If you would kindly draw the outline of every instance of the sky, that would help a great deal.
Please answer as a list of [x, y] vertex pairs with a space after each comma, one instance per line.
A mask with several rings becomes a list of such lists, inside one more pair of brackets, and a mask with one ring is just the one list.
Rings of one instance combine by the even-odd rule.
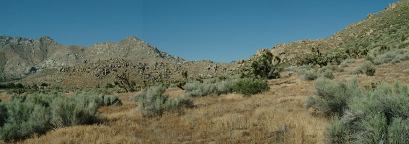
[[36, 39], [42, 36], [49, 36], [61, 44], [72, 45], [90, 46], [96, 43], [107, 42], [115, 42], [130, 36], [135, 36], [167, 53], [189, 60], [202, 60], [206, 59], [221, 62], [229, 62], [234, 60], [245, 59], [254, 54], [260, 48], [271, 48], [277, 44], [306, 39], [318, 39], [327, 37], [351, 24], [366, 18], [368, 14], [378, 12], [397, 0], [266, 0], [0, 0], [0, 35], [18, 36]]

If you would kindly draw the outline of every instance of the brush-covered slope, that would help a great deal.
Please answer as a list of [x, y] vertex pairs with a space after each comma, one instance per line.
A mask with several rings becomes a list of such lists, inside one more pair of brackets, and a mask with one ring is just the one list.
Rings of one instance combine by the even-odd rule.
[[302, 64], [308, 64], [312, 63], [317, 64], [322, 64], [334, 62], [339, 62], [347, 58], [355, 58], [371, 56], [375, 56], [383, 53], [383, 52], [395, 49], [408, 49], [409, 43], [409, 1], [405, 0], [389, 5], [389, 7], [382, 11], [374, 14], [369, 14], [366, 19], [350, 26], [328, 38], [315, 41], [306, 40], [287, 44], [278, 45], [273, 48], [272, 51], [275, 55], [280, 57], [285, 62], [293, 65]]

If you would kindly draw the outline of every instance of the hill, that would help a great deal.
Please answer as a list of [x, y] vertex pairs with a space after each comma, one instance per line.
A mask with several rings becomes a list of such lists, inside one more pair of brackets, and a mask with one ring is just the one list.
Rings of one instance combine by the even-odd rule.
[[160, 82], [167, 83], [181, 81], [184, 79], [181, 73], [186, 72], [188, 76], [193, 79], [198, 78], [206, 78], [225, 75], [234, 71], [234, 64], [220, 64], [209, 61], [186, 61], [181, 58], [172, 56], [150, 45], [135, 37], [129, 37], [117, 43], [104, 43], [96, 44], [90, 47], [70, 46], [61, 45], [48, 37], [42, 37], [37, 40], [28, 39], [26, 38], [1, 36], [0, 41], [0, 77], [2, 81], [18, 80], [22, 82], [26, 85], [39, 85], [43, 83], [57, 87], [67, 87], [69, 88], [105, 86], [113, 83], [119, 75], [130, 75], [131, 81], [139, 87], [150, 85]]
[[307, 40], [286, 44], [282, 44], [275, 46], [272, 50], [273, 53], [281, 58], [285, 63], [289, 63], [293, 65], [299, 65], [311, 63], [316, 64], [339, 63], [345, 59], [350, 58], [364, 58], [368, 56], [376, 57], [387, 51], [399, 49], [406, 49], [409, 44], [409, 36], [407, 33], [409, 30], [409, 26], [407, 23], [409, 16], [409, 1], [403, 0], [391, 5], [383, 11], [373, 14], [369, 14], [366, 19], [350, 26], [328, 38], [320, 40]]

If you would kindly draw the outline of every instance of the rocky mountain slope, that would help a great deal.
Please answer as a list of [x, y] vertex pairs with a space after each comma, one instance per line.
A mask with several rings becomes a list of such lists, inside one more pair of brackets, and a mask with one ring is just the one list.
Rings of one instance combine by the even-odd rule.
[[[314, 41], [308, 40], [300, 41], [287, 44], [282, 44], [275, 46], [272, 50], [273, 53], [281, 58], [284, 62], [295, 65], [298, 64], [305, 64], [317, 61], [313, 63], [339, 62], [347, 58], [362, 58], [368, 56], [375, 56], [392, 49], [401, 49], [409, 46], [409, 34], [408, 36], [409, 27], [408, 23], [409, 17], [409, 1], [403, 0], [391, 5], [383, 11], [369, 15], [366, 19], [350, 26], [328, 38]], [[322, 59], [315, 58], [321, 55]]]
[[45, 83], [60, 87], [87, 87], [104, 86], [108, 84], [112, 84], [119, 75], [127, 75], [135, 85], [141, 86], [153, 84], [159, 82], [176, 82], [184, 79], [181, 73], [186, 73], [189, 78], [210, 77], [218, 75], [225, 75], [229, 72], [235, 71], [233, 64], [219, 64], [209, 61], [186, 61], [181, 58], [172, 56], [150, 45], [135, 37], [129, 37], [117, 43], [100, 43], [87, 48], [78, 46], [69, 46], [61, 45], [48, 37], [42, 37], [37, 40], [15, 37], [0, 36], [0, 81], [19, 80], [28, 85], [33, 85]]

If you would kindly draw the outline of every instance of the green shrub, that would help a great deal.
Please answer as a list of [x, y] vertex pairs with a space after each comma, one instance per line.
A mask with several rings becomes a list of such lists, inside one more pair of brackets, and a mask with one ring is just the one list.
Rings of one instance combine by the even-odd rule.
[[304, 53], [296, 59], [298, 59], [296, 63], [299, 65], [316, 65], [325, 66], [329, 64], [335, 64], [339, 65], [343, 60], [348, 58], [349, 57], [345, 49], [340, 48], [334, 49], [332, 49], [325, 53], [321, 53], [319, 47], [312, 47], [310, 53]]
[[388, 139], [389, 143], [394, 144], [404, 144], [409, 143], [409, 119], [395, 118], [391, 124], [388, 129]]
[[[350, 92], [349, 100], [346, 101], [346, 106], [344, 106], [344, 111], [337, 120], [330, 125], [327, 132], [327, 139], [329, 143], [405, 143], [409, 142], [408, 136], [409, 136], [409, 89], [407, 85], [396, 83], [395, 85], [381, 84], [375, 89], [364, 92], [358, 88], [354, 88], [357, 90], [344, 90]], [[314, 103], [320, 103], [319, 98], [318, 101], [310, 102], [313, 105], [317, 105]], [[338, 83], [337, 85], [343, 85]]]
[[[280, 78], [280, 69], [278, 66], [281, 62], [280, 58], [275, 56], [268, 50], [262, 50], [260, 55], [254, 58], [251, 62], [251, 70], [252, 74], [258, 78], [275, 79]], [[276, 61], [276, 63], [273, 62]]]
[[326, 131], [326, 139], [327, 143], [332, 144], [338, 144], [347, 143], [351, 143], [350, 141], [352, 136], [350, 135], [349, 128], [345, 127], [347, 126], [343, 124], [341, 120], [336, 120], [330, 125], [329, 125]]
[[235, 83], [232, 85], [232, 89], [235, 93], [236, 92], [246, 95], [244, 96], [248, 96], [266, 91], [270, 88], [269, 87], [266, 81], [258, 79], [255, 79], [245, 78], [239, 80]]
[[49, 110], [44, 106], [28, 101], [21, 101], [16, 99], [11, 101], [7, 105], [7, 118], [6, 122], [0, 129], [0, 139], [8, 141], [16, 139], [20, 139], [28, 137], [35, 133], [43, 133], [52, 127], [49, 124]]
[[406, 50], [392, 50], [384, 53], [380, 53], [380, 55], [374, 56], [373, 60], [374, 64], [378, 65], [388, 63], [400, 63], [398, 62], [409, 60], [409, 52]]
[[79, 93], [74, 96], [68, 97], [62, 97], [54, 100], [51, 104], [51, 113], [52, 117], [51, 120], [51, 124], [55, 127], [63, 127], [67, 126], [85, 124], [89, 124], [97, 122], [97, 110], [100, 105], [102, 105], [100, 99], [95, 95], [87, 95], [88, 93]]
[[348, 59], [344, 60], [342, 63], [341, 61], [340, 67], [346, 67], [350, 64], [355, 62], [355, 60], [353, 59]]
[[142, 113], [143, 116], [151, 117], [156, 116], [160, 116], [166, 111], [167, 111], [184, 108], [185, 107], [191, 107], [193, 104], [191, 100], [186, 98], [169, 99], [169, 97], [164, 95], [163, 95], [166, 89], [167, 88], [162, 85], [158, 86], [156, 86], [145, 89], [142, 93], [137, 96], [137, 101], [139, 105], [139, 109]]
[[89, 124], [97, 121], [97, 110], [103, 103], [99, 94], [92, 92], [85, 92], [77, 93], [73, 96], [64, 96], [63, 94], [54, 92], [56, 93], [36, 93], [18, 96], [13, 96], [11, 100], [5, 103], [0, 102], [0, 113], [1, 117], [0, 130], [0, 139], [6, 141], [22, 139], [29, 137], [34, 134], [42, 134], [52, 129], [79, 124]]
[[199, 96], [218, 95], [230, 93], [232, 92], [232, 86], [235, 82], [237, 80], [226, 80], [222, 81], [213, 83], [209, 82], [202, 83], [198, 82], [188, 83], [184, 86], [184, 88], [186, 91], [187, 96], [191, 96], [194, 97]]
[[368, 76], [374, 76], [374, 75], [376, 71], [376, 69], [374, 65], [370, 62], [366, 62], [360, 66], [356, 69], [355, 69], [353, 73], [356, 74], [366, 74]]
[[318, 76], [317, 71], [316, 71], [313, 69], [304, 69], [306, 70], [301, 70], [300, 73], [301, 79], [306, 80], [314, 80], [318, 78]]
[[335, 77], [332, 71], [331, 70], [327, 70], [323, 72], [320, 74], [323, 78], [324, 77], [330, 79], [334, 79]]
[[356, 80], [349, 83], [338, 83], [332, 80], [330, 80], [325, 78], [321, 78], [316, 81], [315, 85], [316, 91], [316, 95], [308, 99], [305, 104], [306, 108], [314, 108], [327, 115], [342, 115], [344, 111], [347, 107], [348, 100], [352, 97], [357, 95], [361, 95], [361, 91], [358, 89]]

